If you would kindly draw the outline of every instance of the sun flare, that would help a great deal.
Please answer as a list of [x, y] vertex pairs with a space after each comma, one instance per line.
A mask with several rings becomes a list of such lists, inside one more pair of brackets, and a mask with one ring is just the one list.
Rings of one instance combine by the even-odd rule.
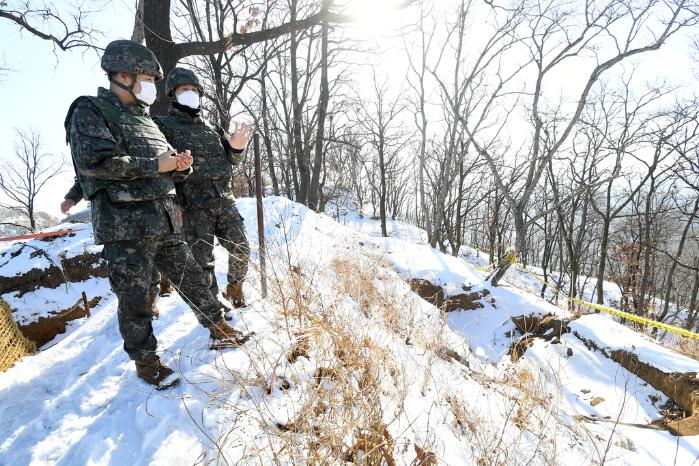
[[348, 0], [344, 5], [343, 12], [351, 16], [354, 20], [352, 24], [359, 29], [375, 34], [379, 34], [384, 33], [394, 28], [398, 25], [398, 21], [399, 5], [403, 2], [400, 0]]

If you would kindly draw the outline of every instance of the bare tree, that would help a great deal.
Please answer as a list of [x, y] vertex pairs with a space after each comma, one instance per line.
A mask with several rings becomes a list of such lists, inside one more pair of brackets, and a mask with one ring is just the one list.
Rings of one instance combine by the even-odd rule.
[[[620, 86], [614, 91], [597, 94], [582, 117], [581, 121], [583, 126], [588, 126], [603, 139], [603, 147], [594, 153], [595, 165], [604, 166], [606, 159], [611, 158], [613, 168], [622, 176], [616, 177], [608, 177], [606, 182], [591, 192], [592, 208], [601, 221], [600, 257], [596, 272], [597, 278], [597, 303], [602, 304], [604, 300], [604, 282], [606, 273], [611, 225], [622, 213], [645, 184], [662, 159], [656, 158], [646, 173], [628, 193], [622, 193], [619, 189], [620, 182], [627, 182], [632, 173], [624, 174], [622, 169], [630, 154], [641, 148], [648, 140], [648, 134], [651, 122], [658, 117], [657, 112], [648, 111], [667, 92], [660, 88], [651, 88], [639, 95], [633, 95], [631, 84], [633, 73], [626, 78], [622, 78]], [[610, 82], [602, 83], [600, 87], [614, 87]]]
[[[169, 72], [181, 59], [198, 55], [212, 55], [226, 52], [235, 47], [244, 47], [274, 39], [319, 25], [325, 20], [333, 22], [346, 22], [352, 19], [342, 14], [333, 12], [326, 8], [318, 7], [315, 11], [301, 17], [297, 15], [296, 0], [292, 0], [291, 16], [288, 20], [282, 19], [280, 24], [274, 25], [267, 23], [265, 29], [255, 30], [255, 22], [249, 20], [258, 14], [260, 10], [267, 7], [267, 2], [239, 0], [226, 3], [229, 10], [225, 23], [225, 30], [221, 37], [177, 43], [173, 39], [171, 24], [171, 0], [144, 0], [144, 20], [146, 44], [159, 57], [165, 73]], [[165, 94], [160, 91], [161, 98], [151, 107], [154, 114], [166, 113], [167, 101], [161, 97]], [[277, 2], [269, 2], [271, 6]], [[209, 0], [205, 3], [214, 3]]]
[[366, 139], [374, 157], [370, 170], [373, 175], [378, 174], [378, 181], [372, 184], [378, 197], [381, 232], [384, 237], [388, 236], [386, 221], [387, 215], [387, 205], [389, 185], [397, 185], [394, 180], [398, 179], [404, 169], [401, 165], [400, 154], [409, 142], [407, 135], [402, 128], [401, 115], [406, 105], [398, 98], [389, 95], [389, 87], [387, 82], [381, 82], [372, 68], [373, 76], [373, 85], [371, 98], [368, 102], [358, 97], [358, 112], [357, 119], [362, 136]]
[[25, 31], [39, 38], [50, 42], [59, 49], [64, 51], [72, 49], [88, 49], [95, 48], [94, 41], [101, 34], [89, 25], [87, 19], [94, 11], [86, 8], [84, 3], [73, 5], [70, 13], [58, 11], [56, 7], [49, 2], [23, 1], [0, 1], [0, 17], [5, 19], [18, 26], [21, 31]]
[[429, 207], [426, 200], [425, 185], [426, 158], [428, 134], [428, 126], [427, 109], [428, 91], [426, 85], [429, 65], [428, 58], [432, 51], [432, 47], [437, 29], [436, 21], [432, 17], [429, 3], [424, 0], [418, 0], [419, 15], [417, 27], [419, 38], [417, 47], [404, 36], [404, 44], [408, 58], [410, 72], [407, 82], [415, 96], [412, 102], [414, 113], [414, 123], [420, 134], [420, 140], [418, 152], [418, 199], [416, 204], [417, 210], [416, 221], [418, 225], [430, 230], [430, 226], [425, 220], [430, 218]]
[[[525, 254], [529, 227], [535, 219], [529, 211], [530, 201], [550, 161], [563, 147], [579, 120], [593, 86], [603, 74], [618, 64], [632, 57], [659, 49], [667, 40], [685, 26], [696, 24], [697, 18], [688, 1], [666, 2], [655, 0], [632, 2], [625, 0], [608, 0], [604, 2], [585, 2], [584, 6], [560, 0], [535, 1], [526, 11], [528, 22], [528, 32], [522, 36], [522, 43], [527, 46], [535, 73], [531, 88], [527, 93], [531, 101], [529, 108], [532, 127], [527, 156], [523, 160], [527, 174], [514, 190], [508, 189], [504, 178], [509, 174], [498, 168], [496, 155], [482, 142], [470, 122], [464, 122], [464, 126], [476, 149], [489, 165], [495, 181], [511, 208], [516, 231], [515, 248], [518, 253]], [[574, 58], [591, 53], [597, 57], [597, 63], [587, 75], [586, 82], [579, 94], [572, 100], [577, 103], [567, 112], [562, 104], [547, 104], [546, 92], [548, 78]], [[506, 261], [491, 277], [492, 284], [496, 286], [510, 264]], [[507, 89], [495, 88], [493, 98], [500, 96]], [[639, 34], [643, 31], [652, 31], [648, 34]]]
[[29, 227], [14, 223], [2, 223], [27, 228], [33, 232], [37, 228], [35, 205], [36, 199], [47, 183], [61, 173], [63, 166], [63, 161], [48, 153], [44, 152], [40, 136], [35, 130], [16, 130], [17, 137], [14, 160], [4, 163], [0, 172], [0, 190], [4, 195], [5, 201], [0, 202], [0, 207], [6, 208], [21, 215], [27, 219]]

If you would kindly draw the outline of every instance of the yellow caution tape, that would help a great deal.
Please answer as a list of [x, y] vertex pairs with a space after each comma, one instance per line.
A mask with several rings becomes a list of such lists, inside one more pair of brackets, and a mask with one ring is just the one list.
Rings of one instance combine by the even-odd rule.
[[478, 267], [474, 267], [474, 270], [479, 271], [484, 271], [489, 269], [495, 266], [495, 263], [492, 263], [485, 266]]
[[[506, 254], [503, 259], [503, 263], [515, 263], [516, 261], [516, 256], [513, 251], [509, 250]], [[494, 267], [498, 264], [494, 262], [484, 266], [478, 267], [474, 267], [474, 270], [479, 271], [484, 271]]]
[[699, 340], [699, 334], [676, 326], [666, 324], [612, 308], [598, 304], [592, 303], [573, 297], [567, 295], [558, 288], [552, 287], [544, 280], [537, 275], [527, 269], [519, 263], [515, 261], [512, 263], [519, 269], [527, 273], [545, 285], [560, 293], [568, 300], [585, 306], [590, 308], [633, 321], [646, 326], [650, 326], [676, 334], [685, 337]]

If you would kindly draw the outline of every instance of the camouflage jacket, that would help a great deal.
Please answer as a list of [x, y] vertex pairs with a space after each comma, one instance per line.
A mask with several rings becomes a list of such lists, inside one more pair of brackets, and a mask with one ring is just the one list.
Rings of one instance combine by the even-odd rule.
[[82, 188], [77, 178], [76, 177], [74, 183], [66, 194], [65, 193], [64, 199], [71, 200], [74, 204], [78, 204], [83, 198]]
[[181, 231], [177, 221], [177, 207], [173, 198], [175, 191], [172, 173], [159, 173], [157, 156], [166, 151], [169, 146], [164, 136], [142, 107], [135, 105], [130, 106], [122, 104], [114, 93], [100, 87], [97, 97], [79, 97], [71, 106], [65, 121], [66, 135], [70, 147], [77, 179], [84, 197], [91, 202], [93, 227], [96, 244], [103, 244], [108, 242], [137, 239]]
[[200, 205], [212, 199], [227, 197], [233, 199], [232, 184], [232, 165], [240, 164], [244, 156], [244, 150], [237, 151], [231, 148], [223, 136], [223, 130], [219, 127], [213, 127], [200, 117], [193, 117], [171, 105], [167, 116], [155, 117], [155, 121], [165, 135], [169, 143], [178, 151], [190, 150], [194, 159], [192, 174], [183, 180], [176, 180], [178, 199], [181, 205], [190, 207]]

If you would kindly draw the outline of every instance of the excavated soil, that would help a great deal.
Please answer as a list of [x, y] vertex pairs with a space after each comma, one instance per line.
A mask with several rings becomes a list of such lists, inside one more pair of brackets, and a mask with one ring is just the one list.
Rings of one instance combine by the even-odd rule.
[[421, 297], [430, 303], [446, 312], [450, 312], [458, 310], [472, 310], [485, 307], [481, 301], [491, 294], [487, 288], [481, 291], [471, 292], [467, 285], [462, 288], [466, 293], [456, 295], [446, 296], [444, 289], [440, 286], [434, 284], [427, 280], [414, 278], [409, 280], [408, 283], [413, 291]]
[[[63, 258], [59, 266], [53, 263], [47, 269], [33, 269], [25, 273], [11, 277], [0, 276], [0, 295], [12, 292], [19, 292], [19, 296], [36, 290], [40, 288], [49, 288], [53, 289], [67, 282], [80, 282], [93, 277], [105, 278], [108, 274], [106, 263], [101, 260], [99, 253], [86, 253], [68, 258]], [[46, 253], [42, 250], [38, 250], [32, 253], [34, 257]]]
[[102, 298], [98, 296], [91, 299], [86, 310], [82, 297], [74, 305], [67, 309], [56, 312], [47, 317], [41, 317], [36, 321], [23, 326], [19, 326], [20, 330], [28, 339], [33, 341], [39, 347], [54, 339], [57, 335], [65, 332], [68, 322], [80, 318], [90, 316], [90, 309], [98, 305]]
[[511, 319], [517, 329], [523, 336], [512, 343], [509, 350], [509, 354], [512, 362], [518, 361], [523, 355], [536, 338], [548, 341], [558, 342], [563, 334], [571, 332], [568, 326], [570, 320], [559, 319], [552, 314], [544, 315], [533, 314], [524, 316], [512, 317]]
[[666, 423], [667, 427], [677, 435], [699, 435], [699, 381], [696, 373], [668, 373], [639, 360], [636, 354], [621, 350], [611, 352], [611, 358], [629, 371], [650, 384], [655, 388], [674, 400], [687, 416], [683, 419]]
[[637, 355], [628, 351], [616, 350], [610, 353], [598, 347], [595, 343], [584, 338], [575, 332], [575, 336], [585, 343], [589, 348], [597, 350], [666, 395], [675, 402], [684, 413], [686, 417], [677, 420], [665, 419], [653, 423], [662, 426], [677, 436], [684, 436], [699, 435], [699, 381], [695, 372], [683, 373], [672, 372], [668, 373], [639, 360]]

